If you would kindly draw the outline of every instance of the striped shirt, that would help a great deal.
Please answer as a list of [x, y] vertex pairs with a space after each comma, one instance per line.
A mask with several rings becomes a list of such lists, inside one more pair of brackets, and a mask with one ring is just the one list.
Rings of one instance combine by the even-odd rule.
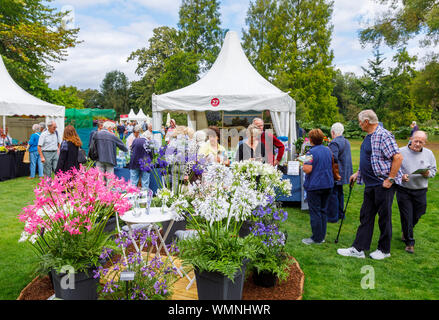
[[[381, 180], [385, 181], [384, 180], [388, 178], [391, 169], [392, 163], [392, 159], [394, 155], [400, 153], [400, 151], [395, 139], [392, 133], [378, 125], [376, 129], [372, 134], [371, 139], [372, 154], [371, 155], [371, 163], [374, 174]], [[400, 168], [395, 178], [395, 184], [401, 184], [402, 180], [402, 172]], [[356, 181], [360, 184], [364, 183], [361, 174], [360, 170]]]

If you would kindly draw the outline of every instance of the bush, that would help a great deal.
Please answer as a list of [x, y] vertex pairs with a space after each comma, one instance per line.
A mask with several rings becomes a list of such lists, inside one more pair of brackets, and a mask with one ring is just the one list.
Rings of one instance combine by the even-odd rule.
[[392, 131], [396, 139], [406, 139], [410, 137], [410, 134], [412, 129], [410, 127], [402, 126], [404, 127], [400, 127], [396, 130]]

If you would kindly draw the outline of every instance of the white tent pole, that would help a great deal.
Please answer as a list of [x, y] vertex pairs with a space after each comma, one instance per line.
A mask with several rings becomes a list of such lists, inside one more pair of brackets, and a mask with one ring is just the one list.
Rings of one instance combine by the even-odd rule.
[[4, 133], [6, 129], [6, 117], [7, 116], [3, 115], [3, 129]]

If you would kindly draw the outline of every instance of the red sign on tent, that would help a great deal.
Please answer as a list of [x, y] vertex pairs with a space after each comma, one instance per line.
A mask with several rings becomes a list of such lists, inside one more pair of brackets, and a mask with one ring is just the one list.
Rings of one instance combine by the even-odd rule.
[[211, 101], [211, 105], [214, 107], [216, 107], [220, 104], [220, 100], [217, 98], [213, 98]]

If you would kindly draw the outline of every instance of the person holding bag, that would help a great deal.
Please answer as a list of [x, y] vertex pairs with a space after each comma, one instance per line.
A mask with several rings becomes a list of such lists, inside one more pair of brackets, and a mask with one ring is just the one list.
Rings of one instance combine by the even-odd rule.
[[78, 153], [82, 142], [77, 133], [74, 127], [69, 125], [65, 128], [63, 136], [63, 140], [60, 147], [60, 153], [58, 163], [56, 168], [55, 173], [61, 172], [65, 172], [73, 168], [79, 169]]
[[314, 129], [309, 132], [309, 137], [311, 145], [311, 149], [307, 152], [307, 156], [311, 159], [304, 163], [303, 167], [303, 171], [306, 175], [303, 187], [306, 191], [306, 195], [309, 208], [310, 221], [312, 232], [312, 237], [301, 240], [306, 245], [315, 244], [320, 244], [325, 242], [327, 223], [326, 209], [328, 200], [334, 186], [333, 157], [331, 150], [327, 147], [323, 145], [324, 133], [319, 129]]
[[38, 152], [38, 143], [41, 132], [41, 128], [39, 124], [34, 124], [32, 127], [33, 132], [34, 132], [30, 137], [28, 144], [29, 157], [30, 163], [30, 175], [27, 179], [35, 179], [36, 167], [38, 164], [38, 174], [41, 179], [44, 175], [43, 170], [43, 164], [41, 160], [40, 156]]

